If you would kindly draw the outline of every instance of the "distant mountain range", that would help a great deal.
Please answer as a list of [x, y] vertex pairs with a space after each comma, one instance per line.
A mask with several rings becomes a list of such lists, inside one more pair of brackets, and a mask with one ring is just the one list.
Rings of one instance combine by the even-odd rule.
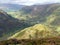
[[[43, 22], [45, 22], [47, 18], [47, 17], [51, 16], [55, 16], [56, 17], [51, 17], [51, 18], [59, 17], [60, 19], [60, 4], [59, 3], [55, 4], [51, 4], [39, 5], [35, 5], [23, 7], [21, 10], [22, 10], [22, 13], [20, 14], [25, 15], [29, 17], [29, 16], [32, 17], [28, 20], [32, 22], [38, 22], [36, 23], [40, 22], [38, 23]], [[57, 22], [59, 22], [60, 20], [56, 22], [58, 24]], [[56, 20], [58, 18], [54, 19]], [[57, 17], [57, 15], [58, 15], [58, 16]]]
[[0, 9], [7, 11], [15, 11], [20, 10], [23, 6], [24, 8], [24, 5], [12, 4], [0, 4]]

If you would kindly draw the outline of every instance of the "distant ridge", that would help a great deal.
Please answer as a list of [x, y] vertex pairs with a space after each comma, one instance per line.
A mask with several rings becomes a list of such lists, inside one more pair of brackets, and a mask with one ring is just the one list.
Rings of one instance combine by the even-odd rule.
[[0, 4], [0, 9], [7, 11], [15, 11], [19, 10], [23, 7], [25, 6], [23, 5], [14, 4], [10, 4], [6, 3], [8, 4]]

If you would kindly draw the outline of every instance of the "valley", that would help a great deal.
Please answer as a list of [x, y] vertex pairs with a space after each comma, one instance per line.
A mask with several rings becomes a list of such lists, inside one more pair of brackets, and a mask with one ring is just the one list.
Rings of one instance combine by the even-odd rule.
[[[22, 45], [24, 45], [26, 42], [26, 45], [56, 45], [60, 45], [60, 3], [54, 3], [52, 4], [37, 5], [27, 6], [22, 5], [10, 4], [4, 4], [2, 5], [1, 3], [0, 7], [3, 7], [4, 5], [4, 8], [0, 8], [0, 44], [2, 40], [2, 44], [1, 45], [5, 44], [4, 45], [6, 44], [4, 43], [8, 43], [8, 44], [12, 42], [13, 43], [12, 44], [16, 43], [16, 41], [20, 43], [21, 40], [23, 43]], [[8, 7], [8, 11], [7, 9]], [[9, 42], [10, 40], [11, 42]], [[35, 41], [35, 44], [34, 43]]]

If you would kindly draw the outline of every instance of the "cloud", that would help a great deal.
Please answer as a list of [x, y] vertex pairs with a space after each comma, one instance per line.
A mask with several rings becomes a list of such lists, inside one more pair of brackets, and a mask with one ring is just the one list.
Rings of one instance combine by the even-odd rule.
[[60, 0], [0, 0], [1, 3], [9, 3], [18, 4], [29, 5], [35, 4], [38, 3], [42, 3], [40, 4], [45, 3], [55, 3], [59, 2], [60, 4]]
[[0, 3], [6, 3], [10, 1], [11, 0], [0, 0]]

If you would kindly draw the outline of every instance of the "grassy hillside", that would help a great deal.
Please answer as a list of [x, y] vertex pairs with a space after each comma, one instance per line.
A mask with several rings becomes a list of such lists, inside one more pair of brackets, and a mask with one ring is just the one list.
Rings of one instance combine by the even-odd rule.
[[10, 38], [23, 39], [34, 39], [45, 38], [56, 37], [60, 35], [60, 34], [56, 29], [55, 27], [46, 25], [40, 24], [36, 24], [36, 25], [26, 28], [23, 30], [19, 32], [17, 32], [17, 33], [10, 37], [9, 36], [9, 40]]

